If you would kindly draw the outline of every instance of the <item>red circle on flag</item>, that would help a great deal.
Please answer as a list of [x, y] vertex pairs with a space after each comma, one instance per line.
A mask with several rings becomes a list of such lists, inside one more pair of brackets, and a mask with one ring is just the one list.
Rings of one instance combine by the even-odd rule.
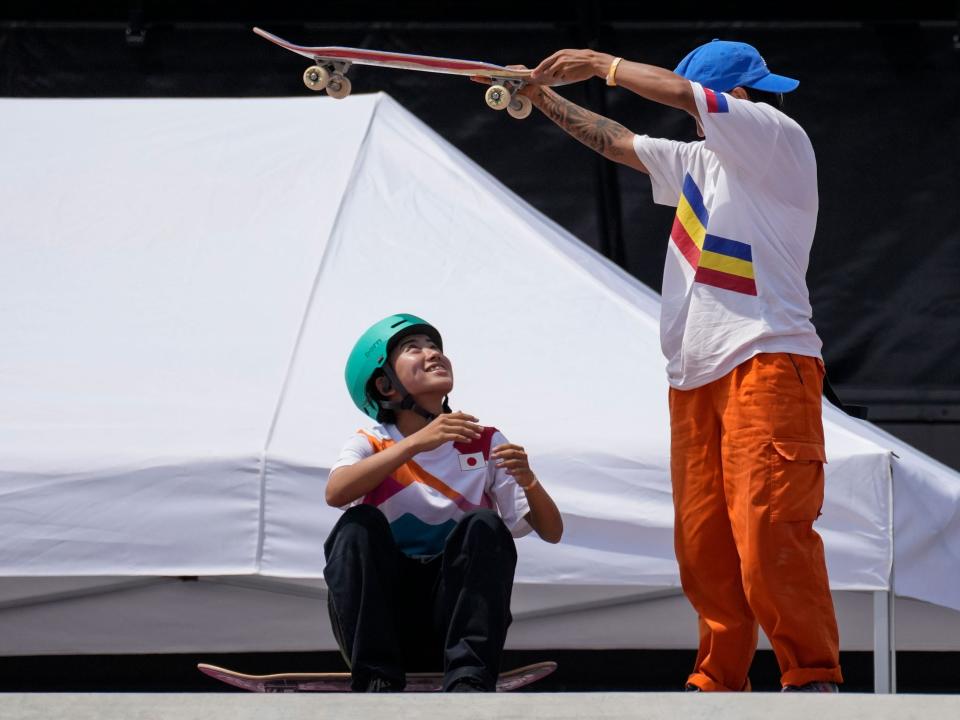
[[476, 458], [472, 457], [471, 457], [467, 459], [467, 463], [469, 466], [473, 466], [477, 464], [477, 462]]

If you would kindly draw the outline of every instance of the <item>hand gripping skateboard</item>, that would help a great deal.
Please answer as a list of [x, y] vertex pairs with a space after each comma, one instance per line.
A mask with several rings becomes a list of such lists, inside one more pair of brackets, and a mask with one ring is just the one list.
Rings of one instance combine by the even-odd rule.
[[506, 109], [513, 118], [522, 119], [528, 116], [532, 109], [531, 100], [518, 92], [530, 79], [531, 71], [511, 69], [491, 63], [344, 47], [307, 47], [294, 44], [255, 26], [253, 32], [281, 47], [311, 59], [315, 63], [302, 74], [305, 85], [313, 91], [326, 91], [329, 96], [338, 99], [347, 97], [351, 91], [351, 84], [346, 74], [352, 64], [367, 65], [427, 72], [488, 78], [492, 83], [485, 93], [486, 105], [496, 110]]
[[[235, 687], [253, 692], [270, 693], [314, 692], [348, 692], [351, 688], [351, 675], [347, 672], [319, 673], [288, 673], [261, 675], [249, 675], [211, 665], [200, 663], [197, 667], [203, 673]], [[548, 661], [525, 666], [499, 674], [496, 685], [497, 692], [507, 692], [526, 686], [551, 674], [558, 667], [555, 662]], [[443, 675], [439, 673], [411, 673], [406, 676], [406, 691], [423, 692], [438, 692], [442, 690]]]

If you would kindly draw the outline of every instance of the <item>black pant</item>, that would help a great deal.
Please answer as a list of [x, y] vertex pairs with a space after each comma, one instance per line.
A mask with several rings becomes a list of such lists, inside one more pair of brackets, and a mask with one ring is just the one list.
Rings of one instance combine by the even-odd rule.
[[494, 690], [507, 630], [511, 621], [510, 602], [516, 559], [514, 540], [499, 516], [491, 510], [482, 509], [466, 514], [448, 536], [442, 554], [418, 559], [403, 554], [397, 546], [385, 516], [375, 507], [360, 504], [345, 511], [325, 543], [326, 566], [324, 572], [329, 591], [329, 608], [334, 635], [351, 669], [353, 690], [363, 690], [374, 676], [403, 688], [406, 671], [444, 671], [444, 690], [460, 678], [470, 677], [489, 690]]

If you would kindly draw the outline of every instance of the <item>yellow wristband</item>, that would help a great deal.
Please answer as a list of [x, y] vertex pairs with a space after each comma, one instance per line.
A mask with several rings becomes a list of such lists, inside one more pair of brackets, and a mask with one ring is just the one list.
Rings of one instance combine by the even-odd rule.
[[606, 78], [606, 84], [609, 86], [616, 86], [616, 72], [619, 64], [623, 58], [621, 57], [616, 57], [612, 62], [608, 70]]

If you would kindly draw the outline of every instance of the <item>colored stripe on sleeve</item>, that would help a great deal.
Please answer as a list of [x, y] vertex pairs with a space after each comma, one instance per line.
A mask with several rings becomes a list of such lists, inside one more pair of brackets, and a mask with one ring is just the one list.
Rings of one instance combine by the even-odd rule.
[[701, 191], [689, 173], [687, 173], [685, 177], [682, 189], [682, 194], [700, 222], [705, 227], [708, 225], [709, 215], [706, 209]]
[[708, 113], [727, 113], [729, 110], [727, 99], [723, 93], [716, 93], [712, 90], [708, 88], [703, 88], [705, 94]]
[[678, 200], [676, 216], [671, 230], [671, 238], [691, 267], [697, 269], [706, 235], [706, 228], [709, 216], [704, 203], [701, 191], [688, 173], [685, 177], [680, 197]]
[[671, 238], [684, 257], [694, 269], [698, 266], [700, 254], [700, 249], [690, 237], [679, 218], [675, 218], [671, 233]]
[[676, 218], [680, 221], [687, 234], [695, 244], [699, 250], [703, 249], [706, 232], [706, 227], [687, 200], [685, 196], [682, 196], [678, 202]]

